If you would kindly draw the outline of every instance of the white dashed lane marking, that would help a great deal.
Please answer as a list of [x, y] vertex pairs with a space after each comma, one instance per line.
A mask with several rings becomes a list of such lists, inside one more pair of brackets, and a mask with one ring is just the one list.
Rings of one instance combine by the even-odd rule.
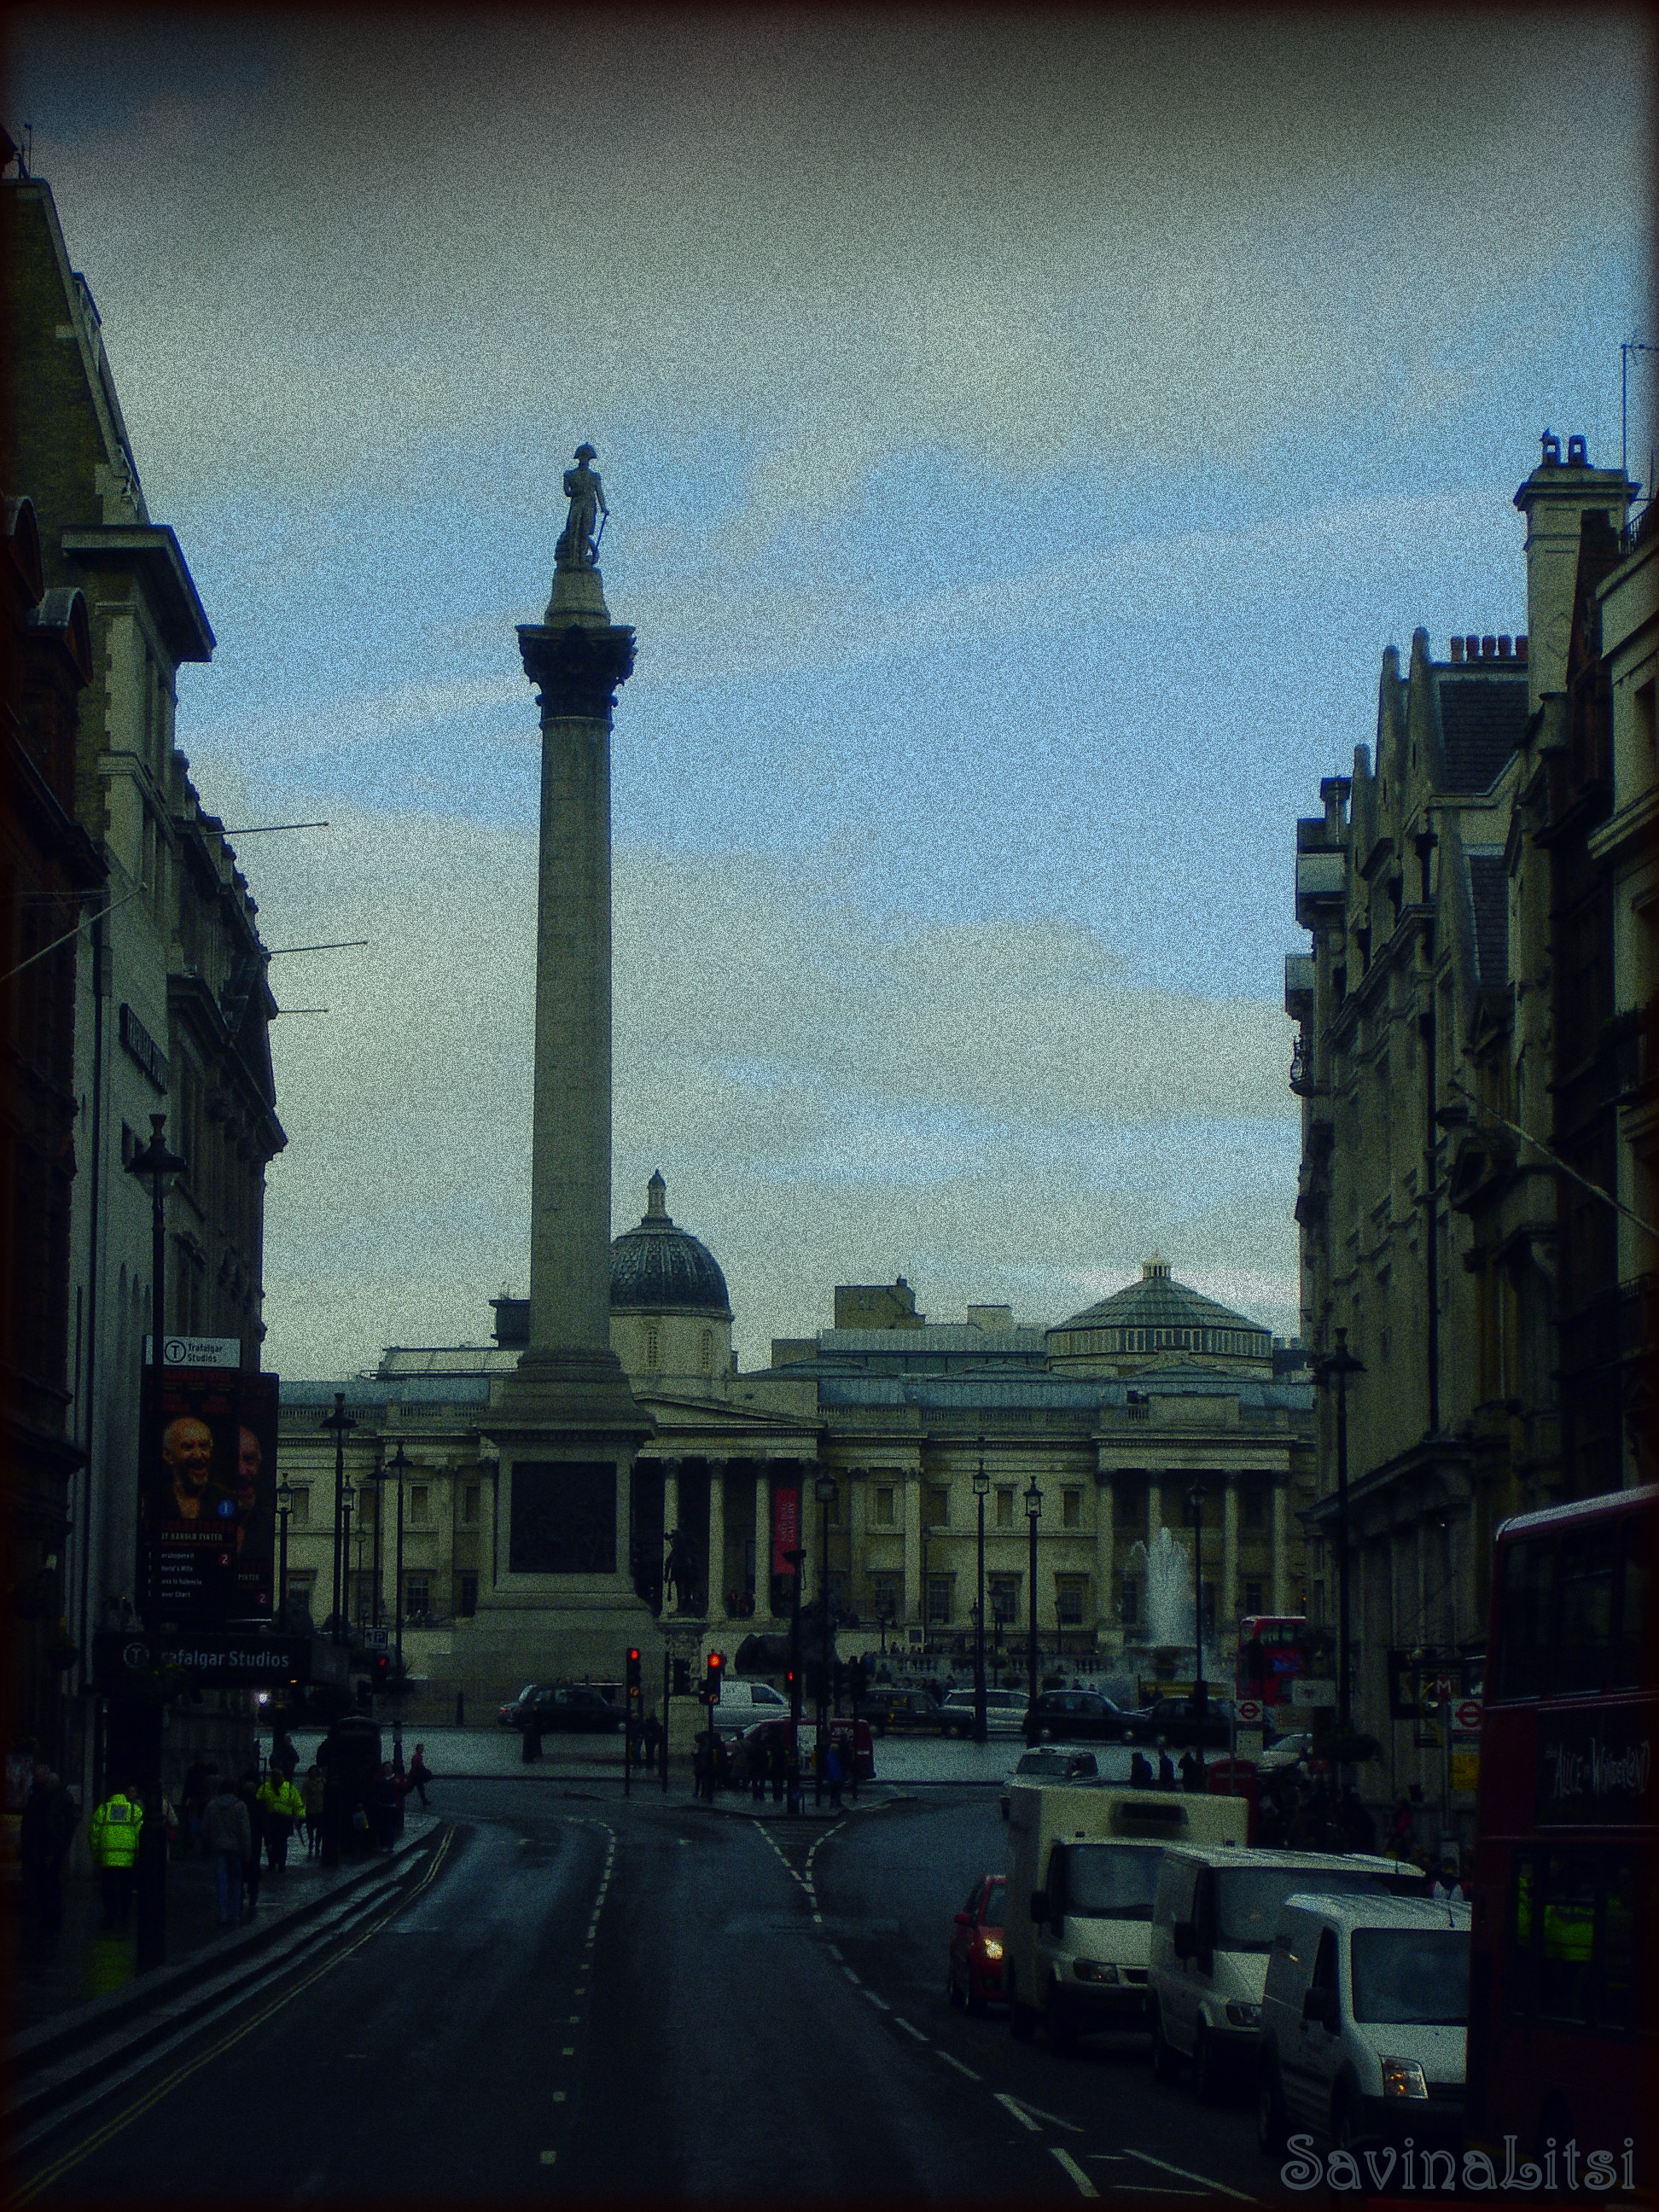
[[1038, 2124], [1024, 2108], [1018, 2100], [1008, 2093], [998, 2092], [994, 2094], [996, 2102], [1003, 2106], [1029, 2132], [1041, 2132]]
[[904, 2031], [920, 2043], [926, 2045], [932, 2039], [911, 2024], [908, 2021], [899, 2015], [894, 2014], [895, 2025]]
[[1099, 2192], [1095, 2185], [1069, 2153], [1060, 2146], [1051, 2146], [1051, 2154], [1073, 2180], [1080, 2195], [1092, 2198], [1098, 2197]]
[[1156, 2157], [1145, 2152], [1126, 2145], [1125, 2154], [1187, 2180], [1199, 2184], [1202, 2190], [1224, 2195], [1237, 2201], [1250, 2203], [1259, 2201], [1246, 2193], [1231, 2188], [1202, 2174]]

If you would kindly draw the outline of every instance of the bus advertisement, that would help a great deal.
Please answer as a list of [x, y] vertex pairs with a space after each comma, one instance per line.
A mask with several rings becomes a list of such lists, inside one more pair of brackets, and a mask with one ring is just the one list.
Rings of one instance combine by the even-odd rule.
[[1236, 1692], [1239, 1698], [1255, 1699], [1269, 1707], [1291, 1703], [1292, 1682], [1305, 1671], [1306, 1658], [1304, 1644], [1305, 1620], [1304, 1616], [1245, 1616], [1239, 1623]]
[[1537, 2158], [1576, 2141], [1580, 2156], [1601, 2148], [1622, 2158], [1635, 2130], [1634, 2170], [1651, 2185], [1655, 1936], [1650, 1881], [1659, 1818], [1650, 1765], [1658, 1707], [1650, 1600], [1659, 1487], [1650, 1486], [1528, 1514], [1505, 1522], [1496, 1537], [1478, 1800], [1468, 2063], [1468, 2142], [1496, 2154], [1508, 2138]]

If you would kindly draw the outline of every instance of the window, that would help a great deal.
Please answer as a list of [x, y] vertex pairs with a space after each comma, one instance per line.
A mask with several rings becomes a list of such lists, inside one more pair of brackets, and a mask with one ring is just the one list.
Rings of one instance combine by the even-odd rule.
[[1543, 1686], [1553, 1549], [1547, 1539], [1540, 1538], [1511, 1545], [1505, 1556], [1498, 1612], [1499, 1665], [1497, 1696], [1503, 1698], [1540, 1694]]
[[288, 1602], [297, 1613], [303, 1614], [310, 1613], [316, 1578], [313, 1572], [290, 1572], [288, 1580]]
[[649, 1324], [645, 1330], [645, 1365], [647, 1370], [657, 1370], [660, 1364], [660, 1340], [659, 1328]]
[[1620, 1549], [1624, 1554], [1622, 1606], [1619, 1638], [1615, 1651], [1612, 1686], [1614, 1689], [1641, 1686], [1644, 1680], [1644, 1663], [1648, 1680], [1651, 1680], [1652, 1656], [1645, 1638], [1651, 1567], [1630, 1522], [1621, 1523]]
[[927, 1618], [930, 1624], [949, 1624], [952, 1616], [953, 1577], [945, 1576], [929, 1576], [927, 1585]]
[[878, 1487], [875, 1493], [875, 1522], [879, 1526], [893, 1526], [896, 1521], [896, 1493], [893, 1486], [883, 1486]]
[[895, 1576], [878, 1575], [872, 1578], [873, 1603], [878, 1620], [890, 1621], [897, 1618], [900, 1609], [900, 1579]]
[[1062, 1527], [1066, 1528], [1079, 1528], [1082, 1524], [1082, 1491], [1067, 1487], [1062, 1493]]
[[1079, 1627], [1084, 1624], [1088, 1578], [1082, 1577], [1061, 1577], [1056, 1578], [1056, 1601], [1059, 1622], [1062, 1627]]
[[477, 1573], [463, 1573], [459, 1578], [457, 1609], [460, 1618], [473, 1618], [477, 1613], [478, 1590], [478, 1577]]
[[999, 1528], [1012, 1528], [1014, 1524], [1014, 1491], [1011, 1488], [998, 1488], [995, 1493], [994, 1525]]
[[480, 1519], [481, 1485], [474, 1483], [465, 1486], [463, 1492], [461, 1518], [464, 1526], [477, 1526]]
[[430, 1510], [430, 1492], [428, 1484], [410, 1485], [409, 1492], [409, 1518], [411, 1525], [423, 1525], [428, 1521]]
[[925, 1526], [936, 1527], [948, 1525], [949, 1492], [945, 1487], [928, 1485], [924, 1491], [922, 1519]]
[[1248, 1614], [1260, 1614], [1263, 1610], [1263, 1584], [1259, 1581], [1249, 1581], [1245, 1583], [1244, 1611]]
[[1018, 1619], [1019, 1599], [1020, 1578], [1016, 1576], [994, 1576], [989, 1578], [990, 1615], [994, 1622], [1012, 1625]]
[[1556, 1692], [1599, 1692], [1603, 1686], [1610, 1653], [1615, 1561], [1612, 1528], [1585, 1529], [1570, 1536], [1561, 1547], [1557, 1569], [1559, 1595], [1559, 1641], [1552, 1686]]
[[430, 1611], [429, 1577], [424, 1573], [405, 1575], [405, 1617], [410, 1620], [418, 1620], [428, 1616]]
[[705, 1328], [701, 1333], [700, 1342], [700, 1364], [702, 1370], [707, 1372], [712, 1369], [713, 1358], [713, 1331]]
[[293, 1487], [293, 1501], [290, 1516], [290, 1525], [295, 1528], [310, 1525], [311, 1511], [311, 1493], [309, 1486], [301, 1487]]
[[1137, 1578], [1125, 1576], [1120, 1584], [1120, 1620], [1124, 1627], [1133, 1627], [1139, 1625], [1139, 1588]]

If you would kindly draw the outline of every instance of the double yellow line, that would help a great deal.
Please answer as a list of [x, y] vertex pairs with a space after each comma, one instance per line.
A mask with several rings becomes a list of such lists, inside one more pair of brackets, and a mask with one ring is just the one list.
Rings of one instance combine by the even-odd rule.
[[332, 1954], [276, 1998], [200, 2053], [173, 2069], [134, 2102], [15, 2192], [11, 2201], [19, 2206], [28, 2203], [165, 2099], [168, 2094], [240, 2042], [368, 1942], [434, 1881], [447, 1856], [456, 1832], [453, 1825], [446, 1826], [423, 1875], [405, 1892], [401, 1893], [351, 1942]]

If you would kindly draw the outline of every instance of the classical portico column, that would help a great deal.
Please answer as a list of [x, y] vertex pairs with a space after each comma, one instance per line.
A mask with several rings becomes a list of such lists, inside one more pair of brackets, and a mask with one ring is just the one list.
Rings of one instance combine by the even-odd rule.
[[771, 1487], [769, 1462], [763, 1459], [757, 1463], [754, 1499], [755, 1604], [757, 1619], [769, 1618], [771, 1612], [772, 1565], [771, 1552]]
[[860, 1470], [848, 1468], [840, 1475], [848, 1547], [847, 1606], [851, 1613], [860, 1613], [860, 1583], [864, 1553], [866, 1486]]
[[1230, 1473], [1223, 1475], [1223, 1532], [1221, 1589], [1218, 1594], [1216, 1619], [1217, 1649], [1223, 1649], [1221, 1638], [1229, 1635], [1237, 1618], [1238, 1528], [1238, 1496], [1237, 1478]]
[[[665, 1563], [667, 1557], [668, 1547], [679, 1526], [679, 1490], [678, 1479], [680, 1462], [678, 1459], [665, 1459], [661, 1462], [664, 1485], [663, 1523]], [[665, 1617], [676, 1616], [684, 1609], [684, 1595], [677, 1586], [672, 1601], [664, 1585], [663, 1613]]]
[[1147, 1481], [1146, 1540], [1149, 1559], [1155, 1555], [1162, 1518], [1162, 1486], [1156, 1474], [1149, 1474]]
[[722, 1460], [710, 1460], [707, 1462], [708, 1470], [708, 1617], [717, 1622], [726, 1618], [726, 1584], [725, 1572], [725, 1490], [726, 1462]]
[[1110, 1627], [1115, 1570], [1115, 1494], [1109, 1478], [1097, 1474], [1096, 1488], [1097, 1528], [1096, 1533], [1097, 1643], [1099, 1646], [1101, 1627]]
[[1286, 1584], [1286, 1540], [1287, 1491], [1285, 1483], [1274, 1481], [1271, 1486], [1271, 1576], [1273, 1610], [1277, 1616], [1289, 1613], [1289, 1595]]
[[905, 1620], [909, 1623], [926, 1625], [926, 1594], [921, 1588], [921, 1483], [919, 1471], [911, 1468], [903, 1474], [903, 1565]]

